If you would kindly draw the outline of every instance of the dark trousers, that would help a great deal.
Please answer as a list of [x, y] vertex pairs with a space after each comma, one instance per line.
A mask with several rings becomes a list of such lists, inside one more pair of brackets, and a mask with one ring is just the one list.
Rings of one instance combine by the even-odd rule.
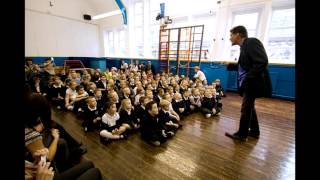
[[[72, 164], [79, 161], [82, 154], [79, 152], [79, 148], [81, 145], [78, 141], [73, 138], [60, 124], [56, 123], [53, 127], [59, 130], [60, 137], [59, 138], [56, 155], [55, 154], [54, 161], [56, 169], [62, 172], [71, 167]], [[45, 146], [45, 147], [49, 147], [53, 140], [53, 138], [50, 130], [43, 134], [43, 142]]]
[[[52, 163], [55, 170], [55, 171], [60, 172], [62, 172], [66, 170], [71, 167], [71, 164], [69, 160], [70, 154], [69, 148], [67, 143], [65, 139], [59, 138], [57, 146], [57, 150]], [[53, 137], [50, 135], [45, 135], [43, 138], [43, 144], [45, 145], [48, 149], [53, 140]]]
[[98, 170], [100, 169], [95, 168], [92, 162], [90, 161], [86, 161], [74, 166], [71, 168], [62, 173], [58, 174], [57, 173], [54, 177], [54, 180], [71, 180], [75, 179], [88, 180], [98, 180], [102, 179], [101, 174], [102, 173]]
[[258, 134], [260, 133], [258, 121], [255, 108], [255, 100], [256, 98], [253, 93], [244, 92], [243, 97], [242, 103], [241, 110], [240, 124], [238, 134], [243, 137], [247, 137], [248, 136], [249, 128], [252, 133]]
[[56, 122], [53, 128], [55, 128], [59, 130], [60, 138], [62, 138], [66, 140], [70, 149], [72, 150], [76, 148], [79, 148], [81, 146], [80, 142], [79, 142], [74, 138], [65, 130], [63, 126]]

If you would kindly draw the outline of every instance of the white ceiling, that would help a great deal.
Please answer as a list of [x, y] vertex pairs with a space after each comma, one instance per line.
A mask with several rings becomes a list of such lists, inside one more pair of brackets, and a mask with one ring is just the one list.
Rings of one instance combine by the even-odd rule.
[[90, 4], [91, 7], [95, 10], [96, 14], [92, 14], [93, 16], [96, 15], [112, 11], [119, 10], [119, 8], [115, 0], [87, 0], [87, 3]]

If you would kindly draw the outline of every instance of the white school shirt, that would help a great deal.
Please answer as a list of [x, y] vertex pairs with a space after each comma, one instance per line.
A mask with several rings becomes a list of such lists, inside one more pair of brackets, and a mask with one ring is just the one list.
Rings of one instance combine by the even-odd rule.
[[102, 122], [106, 124], [110, 127], [114, 126], [116, 125], [116, 121], [119, 120], [120, 116], [119, 117], [119, 113], [116, 112], [113, 116], [112, 116], [107, 113], [105, 113], [102, 117]]

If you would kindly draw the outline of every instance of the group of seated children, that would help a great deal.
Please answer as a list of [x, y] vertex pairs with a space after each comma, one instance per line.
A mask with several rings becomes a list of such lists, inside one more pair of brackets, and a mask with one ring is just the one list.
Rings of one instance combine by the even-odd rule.
[[[196, 79], [191, 80], [187, 77], [181, 77], [163, 72], [154, 75], [149, 67], [144, 72], [137, 65], [131, 64], [121, 69], [111, 68], [111, 71], [99, 72], [86, 71], [77, 74], [75, 70], [70, 70], [68, 76], [64, 76], [60, 74], [52, 74], [46, 83], [41, 83], [42, 79], [40, 78], [40, 84], [48, 84], [41, 92], [35, 92], [43, 95], [59, 109], [69, 110], [76, 113], [81, 120], [83, 120], [82, 124], [84, 132], [100, 130], [100, 134], [101, 142], [105, 143], [118, 139], [126, 139], [130, 132], [140, 131], [142, 138], [156, 145], [163, 143], [167, 138], [172, 137], [181, 126], [181, 119], [193, 112], [201, 112], [207, 118], [219, 115], [222, 109], [222, 103], [221, 99], [225, 94], [219, 79], [216, 80], [209, 85]], [[34, 85], [33, 79], [29, 79], [30, 86]], [[38, 75], [33, 77], [42, 77]]]

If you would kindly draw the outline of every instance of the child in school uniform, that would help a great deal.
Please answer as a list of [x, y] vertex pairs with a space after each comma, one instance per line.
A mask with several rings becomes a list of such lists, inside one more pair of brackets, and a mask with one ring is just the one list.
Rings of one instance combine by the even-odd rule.
[[76, 90], [77, 94], [75, 99], [74, 100], [74, 112], [78, 113], [79, 112], [83, 112], [83, 109], [86, 105], [86, 98], [89, 97], [88, 93], [85, 91], [83, 86], [82, 85], [78, 85], [76, 88]]
[[198, 88], [193, 88], [192, 90], [192, 94], [189, 99], [190, 99], [191, 105], [191, 110], [194, 111], [199, 111], [201, 107], [201, 99], [200, 92]]
[[94, 96], [94, 92], [97, 88], [95, 83], [93, 82], [89, 82], [86, 87], [86, 90], [89, 95], [90, 96]]
[[212, 94], [215, 99], [217, 104], [216, 109], [216, 114], [214, 115], [220, 115], [220, 114], [222, 110], [222, 105], [223, 107], [222, 103], [221, 96], [220, 96], [216, 93], [216, 89], [212, 89]]
[[187, 91], [188, 89], [188, 85], [189, 85], [187, 80], [185, 79], [183, 79], [180, 84], [180, 93], [183, 94], [183, 92]]
[[165, 96], [164, 94], [163, 99], [169, 101], [170, 102], [169, 107], [169, 111], [171, 114], [171, 115], [176, 117], [177, 121], [180, 121], [180, 117], [178, 113], [173, 109], [172, 103], [172, 99], [169, 93], [165, 93]]
[[177, 112], [180, 117], [182, 117], [182, 116], [185, 112], [186, 108], [184, 102], [180, 93], [175, 93], [172, 101], [172, 106], [175, 112]]
[[66, 89], [65, 98], [65, 108], [68, 110], [72, 111], [74, 108], [74, 103], [77, 96], [77, 90], [76, 92], [77, 82], [75, 80], [71, 80], [68, 85], [69, 86], [67, 90]]
[[123, 99], [121, 103], [120, 113], [120, 122], [128, 125], [130, 130], [131, 129], [134, 130], [139, 129], [140, 125], [140, 122], [138, 122], [134, 113], [132, 104], [130, 99]]
[[146, 90], [145, 92], [145, 96], [151, 100], [149, 101], [153, 101], [154, 100], [154, 96], [152, 90]]
[[145, 92], [143, 88], [142, 87], [138, 87], [140, 88], [137, 88], [137, 93], [135, 97], [134, 105], [135, 107], [139, 105], [139, 99], [146, 94], [145, 93]]
[[95, 98], [91, 96], [86, 99], [86, 101], [87, 105], [84, 107], [83, 111], [83, 123], [82, 123], [85, 132], [92, 131], [97, 128], [100, 127], [101, 119], [101, 112], [97, 107], [97, 102]]
[[166, 100], [161, 100], [160, 103], [160, 107], [161, 109], [159, 111], [159, 118], [161, 122], [165, 128], [166, 129], [166, 133], [171, 135], [172, 136], [173, 136], [177, 129], [181, 126], [177, 120], [175, 116], [171, 115], [169, 108], [170, 102]]
[[155, 97], [154, 95], [154, 99], [157, 103], [158, 106], [160, 102], [160, 99], [161, 101], [163, 94], [164, 96], [164, 89], [162, 88], [158, 88], [157, 91], [158, 93]]
[[138, 106], [134, 109], [134, 113], [136, 118], [138, 122], [142, 122], [141, 121], [144, 117], [146, 114], [146, 112], [145, 107], [147, 103], [151, 101], [150, 99], [145, 97], [146, 96], [141, 96], [143, 97], [140, 97], [139, 101], [139, 105], [136, 105]]
[[100, 140], [103, 144], [107, 143], [111, 140], [123, 139], [126, 138], [125, 132], [127, 128], [126, 126], [121, 124], [119, 120], [120, 118], [119, 114], [117, 111], [116, 105], [114, 102], [110, 101], [111, 102], [107, 102], [105, 106], [106, 111], [102, 117], [101, 127], [100, 136]]
[[182, 98], [185, 108], [184, 114], [182, 115], [186, 116], [190, 114], [193, 109], [192, 110], [191, 103], [189, 98], [190, 96], [190, 92], [187, 90], [186, 90], [182, 92]]
[[[172, 99], [174, 95], [174, 90], [172, 86], [168, 86], [167, 90], [167, 94], [168, 92]], [[174, 80], [174, 82], [175, 82], [175, 81]]]
[[122, 89], [123, 95], [122, 97], [121, 95], [120, 101], [122, 101], [124, 99], [130, 99], [132, 103], [133, 101], [134, 103], [134, 97], [132, 93], [131, 95], [131, 91], [129, 87], [125, 87]]
[[117, 92], [113, 90], [113, 91], [108, 93], [108, 97], [107, 100], [110, 101], [114, 101], [116, 103], [117, 107], [117, 109], [119, 109], [121, 104], [120, 105], [119, 98], [119, 97], [117, 93], [115, 93]]
[[159, 112], [157, 104], [155, 101], [150, 101], [146, 106], [146, 111], [147, 111], [146, 115], [141, 122], [141, 126], [140, 130], [142, 139], [144, 139], [146, 141], [151, 143], [156, 146], [160, 146], [162, 143], [166, 142], [168, 136], [167, 135], [165, 131], [165, 129], [162, 125], [159, 120]]
[[57, 109], [62, 109], [60, 108], [64, 107], [64, 100], [66, 89], [66, 88], [58, 76], [54, 76], [56, 77], [53, 77], [53, 84], [49, 87], [48, 96], [50, 100], [51, 100], [53, 104], [57, 106]]
[[226, 97], [226, 95], [224, 89], [221, 85], [220, 79], [216, 79], [214, 82], [216, 83], [216, 87], [215, 88], [217, 91], [217, 95], [219, 95], [221, 97]]
[[105, 108], [104, 110], [105, 106], [104, 108], [106, 101], [107, 103], [105, 96], [103, 96], [102, 91], [102, 90], [98, 88], [99, 89], [95, 89], [94, 91], [94, 95], [93, 95], [95, 98], [97, 102], [97, 108], [98, 108], [100, 112], [104, 112]]
[[212, 92], [210, 90], [206, 90], [205, 93], [205, 97], [203, 97], [201, 104], [202, 104], [201, 108], [201, 112], [205, 115], [206, 118], [210, 118], [211, 116], [216, 114], [216, 107], [217, 105], [215, 97], [212, 96]]

